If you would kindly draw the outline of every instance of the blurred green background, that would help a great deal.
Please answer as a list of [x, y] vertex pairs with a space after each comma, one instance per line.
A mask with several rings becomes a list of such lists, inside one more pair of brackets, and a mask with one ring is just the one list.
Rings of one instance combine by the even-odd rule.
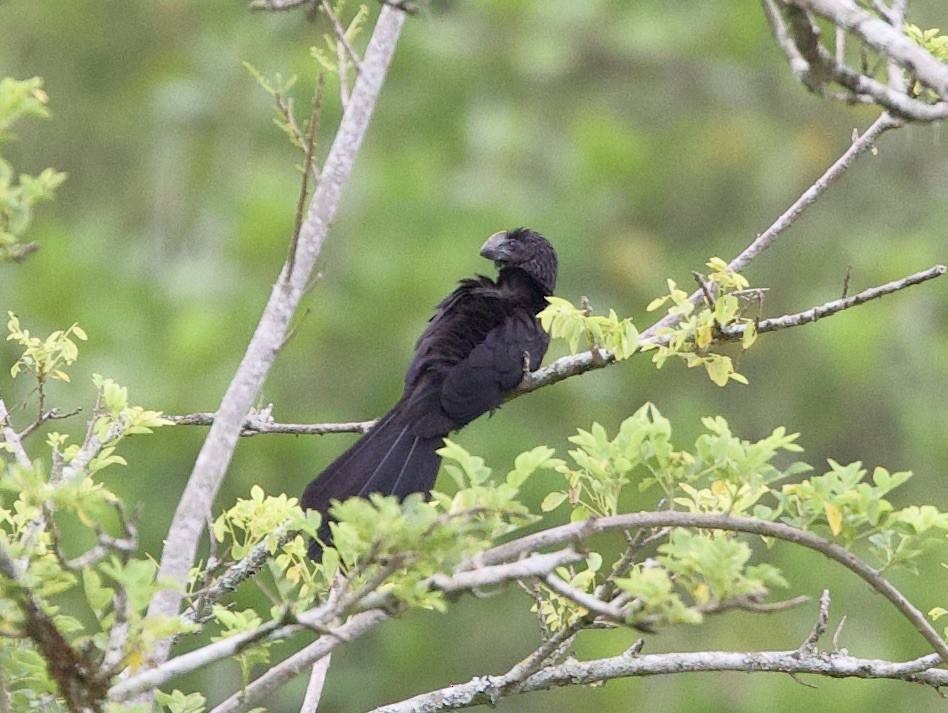
[[[512, 2], [437, 2], [407, 23], [373, 124], [319, 266], [323, 278], [305, 302], [308, 316], [277, 362], [262, 396], [281, 421], [352, 420], [379, 416], [396, 399], [412, 345], [436, 303], [460, 277], [492, 270], [476, 253], [484, 238], [498, 229], [528, 224], [549, 236], [561, 255], [560, 295], [651, 323], [643, 308], [671, 277], [686, 285], [709, 256], [732, 257], [766, 226], [874, 119], [874, 110], [828, 104], [795, 85], [756, 3], [743, 0]], [[44, 76], [55, 118], [21, 124], [18, 141], [2, 149], [19, 170], [37, 172], [49, 164], [70, 174], [55, 203], [43, 206], [30, 236], [44, 247], [23, 265], [0, 267], [0, 303], [41, 334], [77, 321], [90, 333], [69, 386], [54, 384], [51, 396], [64, 407], [92, 403], [91, 372], [111, 375], [130, 387], [133, 402], [173, 413], [214, 410], [242, 354], [286, 252], [298, 191], [297, 155], [271, 121], [269, 100], [241, 65], [246, 60], [266, 74], [299, 74], [297, 101], [305, 107], [316, 71], [308, 50], [329, 29], [323, 20], [307, 23], [300, 14], [251, 14], [241, 2], [121, 1], [62, 3], [9, 0], [0, 3], [0, 76]], [[763, 337], [739, 366], [751, 382], [722, 389], [676, 362], [657, 372], [643, 357], [542, 390], [465, 429], [457, 440], [503, 472], [515, 454], [543, 442], [565, 451], [567, 435], [597, 419], [610, 430], [644, 401], [651, 400], [673, 421], [681, 447], [694, 441], [703, 415], [722, 413], [745, 438], [761, 437], [780, 424], [801, 432], [807, 460], [818, 467], [828, 457], [917, 472], [894, 500], [948, 506], [944, 488], [948, 357], [948, 284], [940, 280], [810, 326]], [[948, 216], [948, 164], [940, 127], [918, 126], [891, 133], [746, 273], [753, 284], [771, 287], [764, 310], [772, 316], [837, 298], [850, 265], [853, 291], [944, 262]], [[504, 671], [528, 652], [539, 636], [523, 595], [510, 590], [490, 599], [464, 599], [444, 615], [416, 612], [340, 650], [333, 663], [321, 711], [357, 711], [476, 675]], [[817, 691], [776, 675], [707, 674], [637, 680], [514, 698], [498, 705], [505, 711], [624, 710], [782, 712], [817, 706], [837, 711], [945, 709], [934, 692], [897, 683], [815, 680]], [[816, 556], [778, 545], [773, 554], [794, 582], [788, 596], [832, 587], [834, 623], [847, 614], [841, 644], [857, 655], [898, 659], [926, 653], [920, 636], [859, 581]], [[111, 488], [146, 505], [142, 534], [155, 553], [205, 431], [178, 426], [125, 444], [129, 468], [107, 474]], [[216, 510], [258, 483], [271, 493], [295, 493], [354, 438], [266, 436], [242, 441]], [[648, 637], [646, 651], [795, 648], [809, 632], [816, 606], [768, 617], [737, 614]], [[923, 609], [948, 604], [945, 572], [932, 557], [921, 579], [901, 572], [895, 578]], [[237, 686], [237, 665], [227, 663], [177, 685], [217, 700]], [[632, 633], [581, 636], [577, 651], [583, 657], [610, 655], [629, 645]], [[943, 0], [914, 0], [908, 19], [924, 28], [948, 24]], [[266, 702], [271, 711], [298, 711], [305, 683], [302, 677]], [[330, 79], [322, 144], [338, 119], [337, 83]], [[29, 384], [2, 380], [2, 390], [21, 400]], [[16, 357], [7, 344], [0, 349], [4, 372]], [[241, 595], [246, 603], [262, 601], [251, 585]]]

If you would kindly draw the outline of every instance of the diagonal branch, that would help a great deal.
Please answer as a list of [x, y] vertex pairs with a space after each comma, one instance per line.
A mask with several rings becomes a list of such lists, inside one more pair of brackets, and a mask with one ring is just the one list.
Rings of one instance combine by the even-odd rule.
[[[168, 532], [160, 566], [160, 578], [183, 584], [193, 563], [207, 512], [228, 468], [247, 414], [263, 383], [285, 338], [292, 317], [305, 291], [317, 258], [336, 213], [343, 189], [351, 173], [384, 81], [405, 17], [404, 12], [383, 5], [368, 47], [363, 66], [325, 163], [301, 230], [292, 271], [285, 266], [274, 286], [269, 300], [241, 363], [223, 398], [215, 420], [200, 451]], [[149, 608], [149, 615], [175, 615], [180, 605], [182, 594], [181, 588], [164, 590], [154, 598]], [[154, 660], [165, 660], [170, 648], [170, 639], [156, 649]]]
[[209, 713], [243, 713], [252, 709], [268, 695], [304, 671], [324, 661], [327, 668], [332, 650], [341, 643], [352, 640], [372, 627], [388, 618], [388, 614], [380, 610], [370, 610], [354, 616], [349, 622], [340, 626], [271, 668], [260, 677], [245, 687], [243, 691], [234, 694], [213, 709]]
[[[899, 127], [902, 123], [883, 113], [861, 136], [857, 137], [839, 159], [798, 198], [768, 229], [762, 233], [743, 251], [729, 263], [729, 269], [741, 272], [792, 225], [798, 217], [824, 193], [850, 167], [857, 157], [872, 147], [876, 139], [884, 132]], [[524, 379], [509, 398], [515, 398], [544, 386], [594, 369], [601, 368], [614, 361], [614, 357], [603, 350], [598, 350], [595, 354], [591, 351], [563, 357], [534, 372]], [[641, 340], [654, 338], [660, 328], [675, 326], [679, 318], [666, 316], [641, 333]], [[688, 298], [696, 305], [704, 296], [699, 288]]]
[[[326, 631], [331, 624], [350, 613], [356, 614], [345, 623], [328, 632], [307, 649], [310, 657], [293, 675], [331, 651], [341, 641], [353, 638], [389, 617], [399, 607], [399, 600], [387, 591], [365, 591], [353, 597], [316, 606], [294, 617], [289, 615], [289, 622], [272, 620], [256, 628], [179, 655], [152, 668], [130, 676], [109, 690], [109, 700], [122, 702], [161, 686], [178, 677], [232, 656], [259, 642], [285, 639], [294, 634], [308, 630]], [[470, 571], [459, 569], [452, 574], [438, 573], [425, 580], [420, 586], [441, 592], [448, 596], [512, 581], [544, 576], [558, 567], [578, 561], [582, 557], [570, 548], [551, 553], [531, 555], [517, 561], [482, 567]], [[253, 691], [262, 694], [291, 678], [277, 665], [248, 686], [240, 704], [252, 702]]]

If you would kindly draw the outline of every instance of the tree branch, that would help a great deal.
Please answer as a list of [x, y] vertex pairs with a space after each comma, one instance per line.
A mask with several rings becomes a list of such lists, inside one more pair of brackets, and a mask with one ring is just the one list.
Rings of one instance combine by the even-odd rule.
[[[894, 60], [889, 60], [889, 85], [884, 84], [870, 76], [849, 68], [839, 56], [830, 52], [819, 40], [819, 28], [806, 11], [795, 5], [785, 3], [786, 24], [775, 0], [762, 0], [762, 5], [775, 38], [786, 56], [794, 74], [802, 84], [817, 95], [849, 103], [877, 104], [908, 120], [931, 122], [948, 118], [948, 102], [942, 101], [931, 104], [919, 100], [907, 93], [901, 69]], [[827, 83], [835, 83], [849, 90], [843, 93], [826, 91]], [[837, 28], [837, 33], [844, 36], [842, 28]], [[841, 48], [839, 40], [837, 50]]]
[[[341, 641], [354, 638], [391, 615], [398, 606], [398, 600], [389, 593], [367, 591], [357, 597], [319, 605], [291, 618], [291, 624], [273, 620], [257, 628], [205, 646], [173, 658], [155, 667], [129, 677], [109, 690], [109, 700], [121, 702], [161, 686], [173, 679], [234, 655], [257, 642], [284, 639], [303, 630], [326, 630], [333, 622], [351, 612], [357, 612], [349, 621], [333, 629], [304, 650], [308, 657], [293, 658], [295, 663], [282, 670], [280, 663], [247, 687], [244, 698], [240, 698], [240, 706], [254, 702], [258, 692], [263, 695], [327, 654]], [[422, 585], [451, 596], [490, 585], [502, 584], [513, 580], [544, 576], [558, 567], [578, 561], [582, 557], [570, 548], [551, 553], [531, 555], [513, 562], [467, 570], [458, 569], [453, 575], [438, 573], [427, 579]], [[291, 669], [295, 672], [283, 678], [283, 673]], [[239, 706], [233, 710], [245, 710]]]
[[331, 653], [315, 662], [312, 666], [310, 678], [306, 691], [300, 713], [315, 713], [319, 705], [324, 687], [326, 677], [331, 661]]
[[896, 62], [944, 99], [948, 99], [948, 66], [940, 62], [928, 52], [904, 35], [899, 28], [895, 28], [860, 7], [852, 0], [787, 0], [792, 4], [817, 14], [858, 37], [868, 45]]
[[[263, 434], [319, 435], [335, 433], [366, 433], [377, 423], [377, 419], [365, 421], [336, 423], [306, 424], [278, 423], [257, 418], [252, 415], [244, 422], [240, 436], [245, 437]], [[212, 425], [215, 419], [215, 413], [205, 412], [181, 415], [163, 416], [178, 425], [208, 426]]]
[[[729, 268], [738, 272], [742, 271], [791, 226], [804, 210], [811, 205], [850, 167], [857, 157], [872, 147], [875, 140], [883, 133], [903, 124], [884, 112], [861, 136], [857, 137], [839, 159], [784, 212], [767, 230], [762, 233], [743, 251], [729, 263]], [[601, 368], [614, 361], [614, 357], [603, 350], [598, 350], [597, 355], [590, 351], [563, 357], [529, 375], [508, 398], [512, 399], [542, 387], [594, 369]], [[674, 326], [680, 319], [676, 317], [665, 316], [640, 334], [640, 342], [653, 339], [661, 328]], [[704, 296], [699, 288], [688, 298], [696, 305]]]
[[[919, 272], [901, 279], [868, 289], [846, 298], [835, 300], [816, 306], [804, 311], [760, 321], [757, 326], [759, 333], [771, 332], [791, 327], [802, 326], [878, 298], [944, 275], [948, 269], [945, 265], [936, 265], [927, 270]], [[744, 332], [743, 326], [721, 328], [721, 339], [738, 339]]]
[[[936, 265], [928, 269], [885, 284], [869, 288], [855, 295], [817, 305], [804, 311], [761, 320], [757, 325], [757, 332], [761, 334], [812, 323], [864, 303], [944, 275], [948, 269], [945, 265]], [[283, 424], [258, 419], [252, 416], [244, 424], [243, 436], [271, 433], [281, 433], [297, 435], [318, 435], [334, 433], [366, 433], [377, 423], [377, 419], [368, 421], [312, 424]], [[531, 391], [592, 369], [604, 367], [615, 362], [614, 357], [603, 350], [599, 350], [600, 362], [590, 362], [588, 356], [593, 352], [586, 352], [562, 358], [530, 375], [529, 380], [545, 380], [529, 389]], [[187, 415], [163, 416], [179, 425], [210, 425], [214, 419], [214, 413], [196, 413]], [[714, 343], [740, 339], [746, 329], [742, 326], [723, 327], [715, 337]], [[644, 332], [640, 339], [640, 348], [657, 344], [667, 344], [668, 336], [646, 337]], [[526, 392], [521, 385], [511, 398]], [[556, 375], [549, 375], [547, 370], [558, 369]]]
[[809, 532], [781, 523], [720, 514], [656, 511], [629, 513], [572, 523], [538, 532], [495, 547], [479, 556], [478, 562], [487, 565], [507, 561], [549, 546], [582, 541], [593, 535], [611, 531], [641, 528], [674, 527], [727, 530], [776, 538], [814, 550], [844, 566], [868, 583], [873, 589], [887, 598], [944, 659], [948, 661], [948, 645], [924, 615], [893, 585], [878, 572], [847, 549]]
[[860, 658], [834, 653], [808, 653], [801, 656], [797, 651], [734, 652], [711, 651], [695, 653], [674, 653], [643, 655], [631, 655], [627, 652], [614, 657], [585, 661], [569, 661], [542, 669], [514, 689], [507, 686], [503, 676], [476, 677], [467, 683], [452, 686], [374, 709], [371, 713], [431, 713], [480, 705], [492, 705], [503, 696], [517, 693], [544, 690], [565, 686], [586, 685], [621, 678], [713, 671], [772, 672], [791, 674], [812, 674], [835, 678], [893, 679], [936, 687], [948, 685], [948, 671], [936, 668], [940, 659], [935, 654], [911, 661], [897, 662]]
[[32, 469], [32, 463], [22, 444], [21, 440], [11, 423], [9, 413], [2, 399], [0, 399], [0, 431], [2, 433], [4, 441], [10, 448], [18, 464], [25, 468]]
[[[171, 524], [162, 556], [159, 577], [183, 584], [194, 560], [207, 512], [224, 478], [248, 412], [284, 340], [291, 319], [304, 293], [316, 260], [336, 213], [344, 186], [350, 175], [384, 81], [405, 17], [402, 11], [385, 6], [381, 10], [351, 97], [328, 155], [301, 230], [292, 271], [285, 265], [273, 288], [270, 298], [241, 363], [223, 398], [215, 420], [199, 454]], [[149, 608], [149, 615], [175, 615], [182, 599], [181, 589], [167, 589], [156, 595]], [[164, 661], [170, 649], [170, 639], [156, 648], [154, 660]]]

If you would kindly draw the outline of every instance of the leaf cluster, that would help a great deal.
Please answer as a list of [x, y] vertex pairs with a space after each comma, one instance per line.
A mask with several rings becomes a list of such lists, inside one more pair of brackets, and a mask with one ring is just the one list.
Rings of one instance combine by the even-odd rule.
[[[613, 515], [623, 511], [624, 489], [634, 483], [639, 493], [659, 488], [663, 508], [696, 513], [723, 513], [785, 523], [829, 538], [853, 550], [865, 550], [883, 569], [901, 567], [913, 570], [918, 553], [943, 542], [948, 531], [948, 515], [929, 505], [896, 508], [885, 496], [912, 477], [908, 472], [891, 473], [880, 466], [869, 475], [859, 462], [843, 466], [830, 459], [826, 473], [792, 481], [812, 469], [802, 461], [779, 467], [777, 454], [800, 452], [796, 435], [779, 428], [765, 438], [753, 442], [736, 437], [722, 417], [703, 419], [704, 431], [689, 450], [677, 450], [671, 442], [671, 424], [649, 403], [624, 421], [613, 438], [597, 423], [569, 438], [576, 447], [568, 452], [573, 463], [558, 465], [566, 487], [548, 494], [540, 507], [547, 512], [568, 503], [572, 520]], [[787, 585], [776, 566], [751, 563], [753, 551], [747, 537], [730, 533], [674, 529], [654, 535], [660, 543], [655, 556], [635, 563], [627, 575], [616, 578], [616, 584], [633, 597], [630, 620], [671, 623], [699, 623], [702, 612], [731, 598], [764, 593], [770, 587]], [[605, 579], [590, 566], [581, 587], [589, 592]], [[578, 614], [575, 607], [571, 613], [558, 608], [557, 625], [563, 626]]]
[[588, 349], [598, 356], [600, 350], [616, 360], [626, 359], [638, 351], [654, 350], [653, 361], [659, 369], [671, 356], [683, 360], [689, 368], [702, 366], [714, 383], [722, 387], [731, 381], [747, 384], [747, 379], [736, 371], [731, 357], [711, 351], [714, 343], [727, 330], [741, 330], [741, 348], [748, 349], [757, 338], [756, 319], [745, 316], [748, 306], [759, 301], [760, 291], [752, 290], [744, 277], [731, 269], [719, 258], [713, 258], [707, 263], [711, 270], [705, 281], [707, 292], [703, 307], [697, 306], [673, 279], [667, 280], [668, 293], [651, 300], [646, 311], [653, 311], [669, 303], [667, 313], [678, 320], [675, 326], [657, 329], [658, 342], [649, 340], [640, 343], [638, 331], [630, 318], [619, 319], [614, 309], [604, 316], [592, 315], [588, 305], [581, 309], [561, 297], [547, 297], [549, 305], [537, 315], [541, 325], [554, 338], [565, 339], [572, 354]]
[[711, 271], [704, 282], [706, 292], [702, 307], [698, 307], [689, 298], [688, 293], [680, 289], [673, 279], [667, 280], [668, 294], [654, 299], [647, 307], [647, 311], [653, 311], [671, 302], [666, 312], [679, 320], [674, 327], [663, 327], [656, 332], [665, 339], [665, 343], [651, 343], [643, 345], [643, 349], [654, 349], [653, 361], [660, 369], [670, 356], [682, 359], [689, 368], [704, 367], [710, 379], [716, 384], [723, 387], [731, 380], [746, 384], [748, 379], [736, 371], [731, 357], [713, 352], [712, 345], [725, 328], [740, 328], [742, 332], [741, 347], [746, 350], [756, 341], [756, 320], [745, 316], [746, 309], [760, 293], [748, 290], [749, 284], [743, 276], [729, 268], [721, 258], [713, 257], [707, 264]]
[[[54, 705], [56, 689], [41, 654], [26, 634], [27, 624], [17, 601], [21, 587], [29, 590], [66, 640], [94, 667], [113, 672], [138, 669], [157, 641], [193, 630], [178, 617], [147, 616], [147, 607], [155, 594], [170, 585], [159, 581], [156, 561], [135, 551], [135, 525], [118, 496], [93, 477], [109, 465], [126, 463], [115, 451], [118, 443], [125, 435], [150, 433], [152, 429], [170, 423], [157, 412], [129, 404], [128, 390], [113, 380], [94, 375], [97, 396], [84, 443], [67, 445], [68, 435], [53, 432], [48, 435], [49, 458], [34, 460], [28, 467], [16, 462], [4, 465], [0, 473], [0, 534], [4, 546], [21, 571], [18, 583], [0, 582], [0, 660], [7, 689], [17, 710]], [[12, 377], [27, 372], [37, 380], [39, 399], [46, 380], [71, 381], [65, 369], [79, 357], [75, 340], [86, 341], [86, 334], [77, 324], [44, 337], [34, 335], [10, 312], [9, 337], [24, 349], [11, 370]], [[87, 534], [67, 538], [61, 528], [79, 528]], [[88, 534], [95, 535], [90, 546]]]
[[[944, 63], [948, 63], [948, 35], [941, 34], [940, 28], [933, 28], [925, 30], [911, 23], [905, 23], [903, 30], [906, 36], [933, 55], [936, 59]], [[930, 101], [939, 101], [939, 95], [930, 89], [924, 88], [919, 82], [913, 81], [911, 87], [911, 93], [916, 97], [921, 96]]]
[[591, 314], [589, 308], [581, 309], [576, 307], [567, 300], [553, 296], [546, 297], [549, 305], [537, 315], [541, 325], [552, 337], [566, 340], [572, 354], [584, 349], [602, 349], [617, 360], [622, 360], [634, 354], [638, 348], [639, 333], [632, 323], [631, 318], [619, 319], [614, 310], [610, 310], [608, 316], [596, 316]]
[[[20, 242], [32, 222], [34, 206], [39, 201], [52, 199], [55, 190], [65, 179], [65, 174], [48, 167], [36, 176], [21, 174], [17, 177], [12, 165], [0, 156], [0, 263], [21, 260], [36, 249], [37, 245]], [[47, 118], [50, 114], [46, 107], [48, 97], [42, 88], [42, 79], [36, 77], [20, 81], [4, 76], [0, 81], [0, 142], [14, 138], [10, 130], [16, 121], [28, 116]]]
[[[338, 51], [338, 39], [334, 33], [325, 33], [322, 37], [324, 47], [314, 46], [310, 47], [310, 54], [328, 74], [340, 74], [340, 63], [344, 63], [344, 72], [351, 66], [351, 62], [345, 54]], [[369, 10], [368, 5], [360, 4], [352, 19], [344, 30], [343, 35], [350, 46], [355, 39], [363, 31]], [[347, 0], [337, 0], [333, 3], [330, 3], [333, 14], [339, 19]], [[344, 80], [340, 76], [340, 81]]]

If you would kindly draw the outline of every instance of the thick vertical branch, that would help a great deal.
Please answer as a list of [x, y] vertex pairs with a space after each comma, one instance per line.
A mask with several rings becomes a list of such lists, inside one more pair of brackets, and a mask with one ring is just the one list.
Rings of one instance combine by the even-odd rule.
[[[212, 427], [200, 451], [168, 532], [161, 562], [160, 577], [184, 583], [195, 556], [207, 513], [227, 471], [244, 422], [285, 338], [290, 321], [302, 297], [339, 204], [342, 191], [350, 175], [385, 78], [405, 17], [403, 11], [383, 5], [363, 62], [363, 66], [330, 151], [301, 229], [295, 258], [291, 269], [285, 266], [272, 290], [271, 296], [239, 367], [223, 398]], [[149, 615], [175, 615], [178, 611], [183, 594], [179, 588], [164, 591], [155, 597], [149, 609]], [[155, 651], [155, 660], [165, 660], [170, 648], [169, 640]]]

